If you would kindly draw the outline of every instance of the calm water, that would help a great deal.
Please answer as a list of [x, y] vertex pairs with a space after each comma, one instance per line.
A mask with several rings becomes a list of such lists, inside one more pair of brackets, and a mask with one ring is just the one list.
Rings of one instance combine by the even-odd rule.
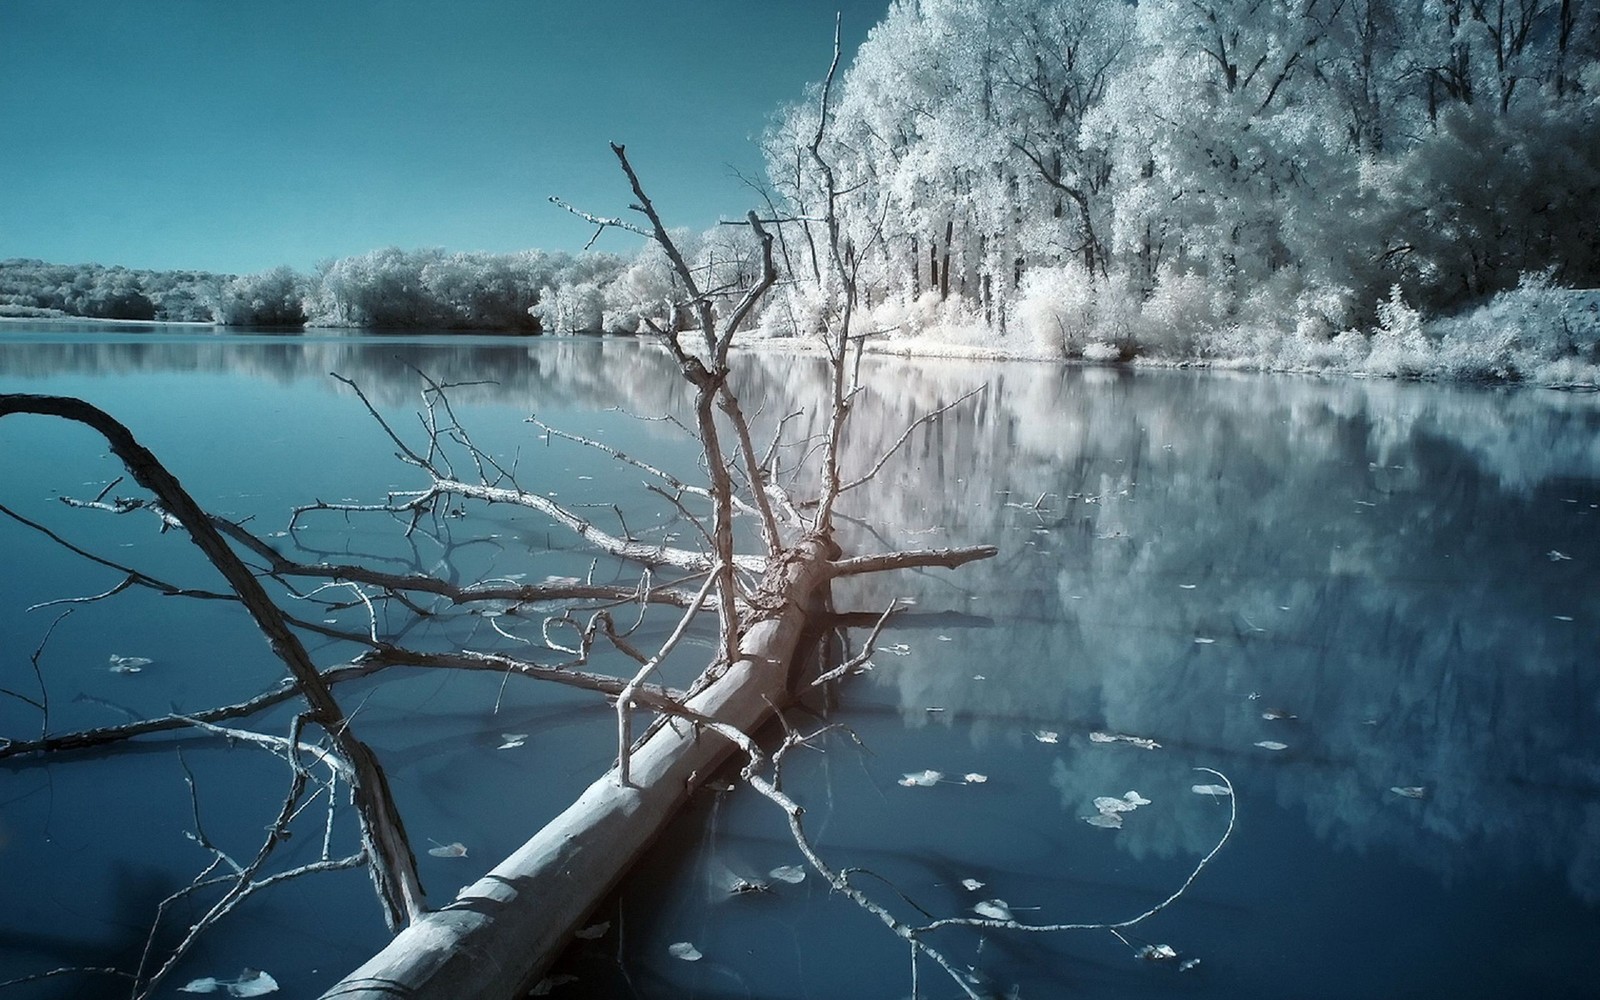
[[[795, 724], [850, 726], [791, 759], [784, 776], [821, 850], [907, 919], [961, 915], [982, 899], [1004, 899], [1023, 921], [1126, 920], [1172, 892], [1227, 828], [1226, 802], [1190, 790], [1221, 770], [1238, 789], [1238, 826], [1223, 852], [1175, 905], [1117, 938], [1103, 931], [1034, 936], [943, 930], [932, 940], [997, 994], [1027, 997], [1580, 997], [1600, 994], [1600, 599], [1591, 583], [1600, 550], [1600, 400], [1586, 395], [1300, 378], [871, 360], [850, 460], [864, 466], [918, 414], [985, 384], [983, 396], [914, 435], [903, 457], [846, 504], [853, 548], [997, 542], [999, 557], [963, 570], [876, 578], [839, 595], [841, 605], [878, 610], [898, 596], [916, 604], [883, 638], [873, 668]], [[281, 532], [290, 506], [313, 499], [373, 498], [418, 484], [353, 396], [325, 373], [355, 377], [395, 426], [415, 427], [418, 366], [441, 380], [498, 380], [456, 392], [460, 415], [482, 443], [516, 459], [523, 485], [623, 513], [636, 534], [690, 532], [639, 490], [638, 475], [523, 424], [530, 411], [692, 477], [695, 452], [669, 424], [632, 418], [681, 412], [685, 395], [658, 353], [627, 342], [119, 335], [0, 328], [0, 391], [78, 393], [124, 419], [208, 507]], [[190, 738], [56, 760], [0, 763], [0, 979], [61, 966], [135, 962], [156, 905], [210, 860], [186, 832], [248, 857], [277, 807], [288, 769], [261, 751]], [[801, 861], [774, 809], [742, 791], [705, 794], [596, 919], [610, 928], [568, 955], [555, 996], [908, 997], [913, 981], [903, 946], [817, 879], [732, 897], [726, 885]], [[466, 858], [420, 857], [431, 900], [443, 903], [524, 839], [611, 762], [611, 716], [589, 697], [498, 678], [410, 671], [341, 692], [361, 736], [379, 749], [418, 848], [462, 842]], [[38, 656], [53, 732], [249, 697], [281, 672], [242, 614], [225, 606], [130, 593], [73, 608]], [[312, 878], [262, 893], [217, 928], [172, 982], [266, 968], [292, 997], [313, 996], [377, 948], [386, 936], [363, 873]], [[54, 496], [92, 497], [121, 472], [93, 436], [35, 417], [0, 420], [1, 502], [101, 556], [181, 583], [210, 585], [211, 571], [147, 517], [65, 509]], [[490, 509], [403, 541], [392, 523], [326, 516], [279, 542], [302, 550], [531, 580], [589, 572], [590, 558], [537, 518]], [[0, 723], [5, 737], [36, 736], [42, 722], [32, 657], [63, 607], [30, 604], [109, 590], [119, 578], [0, 518]], [[759, 355], [743, 359], [746, 402], [760, 399], [768, 426], [819, 392], [821, 371], [807, 360]], [[408, 631], [416, 645], [528, 649], [473, 615]], [[1148, 798], [1116, 831], [1089, 825], [1096, 797]], [[76, 979], [13, 991], [16, 996], [121, 996], [101, 980]], [[1197, 967], [1139, 961], [1129, 947], [1168, 943]], [[955, 997], [955, 986], [923, 962], [920, 994]], [[313, 817], [288, 858], [310, 860], [322, 836]], [[668, 673], [685, 679], [706, 651], [701, 635]], [[1091, 741], [1092, 731], [1150, 738], [1160, 749]], [[137, 675], [109, 671], [112, 654], [151, 658]], [[924, 788], [898, 782], [930, 768], [955, 779]], [[690, 941], [705, 957], [688, 964], [667, 949]], [[351, 650], [322, 642], [318, 662], [336, 663]], [[265, 732], [286, 732], [283, 713], [254, 720]], [[536, 624], [500, 628], [537, 641]]]

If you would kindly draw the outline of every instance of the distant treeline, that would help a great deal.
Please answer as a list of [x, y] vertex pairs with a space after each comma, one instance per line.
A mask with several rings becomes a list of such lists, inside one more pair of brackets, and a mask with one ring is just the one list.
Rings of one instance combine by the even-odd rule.
[[[250, 327], [339, 327], [519, 332], [636, 332], [644, 315], [660, 317], [678, 295], [670, 269], [660, 253], [649, 247], [635, 255], [530, 251], [505, 254], [385, 249], [322, 263], [309, 275], [284, 266], [245, 276], [195, 271], [149, 271], [89, 264], [65, 265], [32, 260], [0, 260], [0, 315], [19, 317], [76, 317], [176, 322], [201, 322]], [[680, 244], [711, 287], [723, 287], [731, 294], [749, 285], [760, 271], [751, 241], [740, 229], [720, 229], [701, 235], [678, 233]]]

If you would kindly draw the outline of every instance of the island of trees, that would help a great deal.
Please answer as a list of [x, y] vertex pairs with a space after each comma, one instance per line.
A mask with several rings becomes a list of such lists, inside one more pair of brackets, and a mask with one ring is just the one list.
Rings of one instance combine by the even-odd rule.
[[[1161, 358], [1464, 376], [1577, 378], [1600, 361], [1594, 299], [1562, 292], [1600, 286], [1600, 230], [1587, 222], [1600, 191], [1600, 11], [1591, 0], [1292, 0], [1125, 3], [1120, 0], [896, 0], [839, 77], [823, 152], [834, 166], [838, 217], [869, 330], [888, 338], [927, 337], [1021, 353], [1106, 359]], [[673, 267], [650, 246], [636, 254], [527, 252], [503, 254], [387, 249], [321, 264], [312, 275], [281, 268], [245, 277], [6, 262], [0, 266], [0, 311], [260, 325], [633, 333], [682, 296]], [[840, 294], [820, 256], [820, 180], [807, 168], [819, 105], [813, 93], [777, 110], [760, 142], [767, 175], [751, 195], [778, 241], [779, 292], [745, 326], [774, 336], [811, 333]], [[703, 286], [736, 301], [760, 276], [758, 248], [742, 226], [718, 226], [703, 234], [674, 233]]]

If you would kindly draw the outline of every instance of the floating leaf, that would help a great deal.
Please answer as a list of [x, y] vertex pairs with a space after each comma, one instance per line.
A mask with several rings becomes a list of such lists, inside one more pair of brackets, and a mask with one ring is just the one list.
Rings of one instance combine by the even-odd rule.
[[134, 656], [122, 656], [114, 654], [109, 657], [110, 671], [114, 673], [125, 674], [137, 673], [154, 661], [149, 658]]
[[1123, 825], [1122, 816], [1118, 813], [1098, 813], [1084, 818], [1085, 822], [1096, 827], [1112, 829], [1121, 829]]
[[1568, 561], [1573, 558], [1568, 554], [1552, 549], [1547, 553], [1547, 557], [1553, 562]]
[[1137, 808], [1137, 805], [1122, 798], [1112, 797], [1097, 797], [1094, 801], [1095, 809], [1104, 814], [1112, 814], [1132, 811]]
[[453, 858], [466, 857], [468, 853], [467, 848], [459, 842], [453, 842], [449, 844], [439, 844], [435, 841], [436, 846], [429, 849], [428, 854], [435, 857], [446, 858]]
[[275, 992], [279, 989], [279, 985], [272, 976], [262, 971], [245, 969], [237, 981], [225, 984], [230, 995], [237, 997], [256, 997]]
[[1179, 584], [1179, 589], [1189, 590], [1193, 590], [1197, 588], [1197, 584]]
[[1055, 744], [1059, 742], [1059, 733], [1047, 730], [1033, 731], [1034, 738], [1039, 742], [1046, 744]]
[[1201, 964], [1200, 958], [1191, 958], [1183, 961], [1178, 967], [1180, 972], [1188, 972]]
[[1192, 791], [1197, 794], [1207, 795], [1219, 797], [1224, 797], [1231, 794], [1229, 788], [1223, 785], [1215, 784], [1196, 784], [1192, 786]]
[[940, 706], [928, 706], [924, 711], [931, 714], [942, 713], [947, 710]]
[[910, 655], [911, 651], [911, 647], [904, 643], [897, 643], [883, 648], [885, 652], [891, 653], [896, 655], [905, 656]]
[[969, 784], [975, 784], [984, 783], [989, 780], [986, 775], [974, 772], [963, 775], [963, 780]]
[[1201, 644], [1206, 645], [1213, 644], [1216, 642], [1216, 638], [1207, 637], [1195, 637], [1193, 640], [1195, 644]]
[[986, 883], [980, 881], [972, 878], [966, 878], [961, 880], [960, 885], [968, 891], [976, 891], [984, 887]]
[[1390, 791], [1403, 797], [1414, 799], [1424, 799], [1427, 795], [1427, 788], [1424, 786], [1391, 786]]
[[1287, 744], [1275, 741], [1268, 740], [1258, 741], [1253, 745], [1271, 751], [1279, 751], [1287, 749]]
[[1131, 790], [1124, 794], [1124, 799], [1132, 806], [1141, 806], [1151, 804], [1151, 800], [1143, 797], [1136, 791]]
[[907, 773], [897, 782], [904, 787], [927, 787], [938, 783], [943, 777], [942, 773], [934, 770], [930, 769], [921, 772]]
[[1261, 713], [1261, 717], [1265, 720], [1273, 721], [1284, 720], [1297, 720], [1298, 716], [1279, 708], [1269, 708]]
[[595, 940], [604, 936], [608, 931], [611, 925], [609, 921], [605, 921], [574, 931], [574, 937], [583, 940]]
[[1178, 952], [1166, 943], [1157, 945], [1146, 945], [1138, 950], [1137, 957], [1150, 961], [1169, 961], [1178, 958]]
[[975, 904], [972, 909], [979, 915], [988, 919], [1008, 921], [1014, 918], [1008, 905], [1004, 900], [992, 899]]
[[1152, 739], [1117, 733], [1097, 732], [1090, 732], [1090, 740], [1094, 743], [1126, 743], [1143, 749], [1152, 750], [1160, 748], [1161, 744]]
[[681, 960], [689, 962], [698, 961], [703, 957], [701, 952], [690, 942], [678, 942], [669, 946], [668, 951], [670, 955]]
[[530, 734], [522, 733], [503, 733], [501, 736], [504, 742], [496, 748], [500, 750], [512, 749], [525, 745], [527, 739]]
[[769, 876], [774, 879], [789, 884], [798, 884], [804, 881], [806, 877], [806, 871], [803, 867], [795, 865], [785, 865], [774, 868], [769, 872]]
[[222, 982], [209, 976], [204, 978], [196, 979], [179, 988], [179, 992], [198, 993], [210, 993], [215, 992], [222, 987]]
[[1554, 620], [1565, 622], [1571, 622], [1574, 620], [1572, 616], [1568, 615], [1553, 615]]

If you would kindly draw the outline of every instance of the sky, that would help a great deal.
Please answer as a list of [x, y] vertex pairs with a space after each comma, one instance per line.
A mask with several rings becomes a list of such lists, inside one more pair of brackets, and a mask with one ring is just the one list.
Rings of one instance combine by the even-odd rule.
[[[841, 18], [846, 63], [890, 0], [34, 0], [0, 0], [0, 257], [251, 274], [283, 263], [307, 271], [318, 261], [389, 246], [504, 252], [532, 248], [578, 250], [594, 229], [549, 203], [552, 194], [596, 215], [626, 215], [631, 195], [607, 143], [622, 142], [668, 225], [702, 229], [756, 207], [756, 194], [735, 175], [762, 176], [755, 142], [772, 112], [827, 73], [836, 11]], [[608, 232], [597, 247], [628, 251], [639, 238]]]

